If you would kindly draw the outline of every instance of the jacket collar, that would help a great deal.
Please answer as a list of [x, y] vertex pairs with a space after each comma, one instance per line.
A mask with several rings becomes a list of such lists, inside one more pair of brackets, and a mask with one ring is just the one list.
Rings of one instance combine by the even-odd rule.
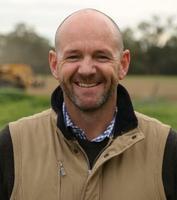
[[[114, 131], [114, 138], [120, 135], [137, 127], [138, 123], [136, 116], [134, 112], [133, 106], [129, 95], [127, 91], [123, 86], [119, 84], [117, 88], [117, 95], [118, 93], [117, 104], [118, 110], [115, 122]], [[58, 86], [54, 91], [51, 98], [51, 105], [53, 109], [57, 114], [57, 126], [62, 132], [67, 139], [74, 139], [74, 135], [73, 135], [71, 130], [70, 130], [65, 126], [63, 114], [62, 110], [63, 100], [63, 94], [62, 90], [60, 86]]]

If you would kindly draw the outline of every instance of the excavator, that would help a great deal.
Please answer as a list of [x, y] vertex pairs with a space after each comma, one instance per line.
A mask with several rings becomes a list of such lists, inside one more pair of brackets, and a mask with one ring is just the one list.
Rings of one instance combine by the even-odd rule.
[[30, 66], [26, 64], [0, 64], [0, 87], [13, 87], [22, 89], [26, 89], [30, 87], [37, 87], [42, 85], [44, 83], [42, 83], [39, 81], [38, 81], [33, 72], [31, 66]]

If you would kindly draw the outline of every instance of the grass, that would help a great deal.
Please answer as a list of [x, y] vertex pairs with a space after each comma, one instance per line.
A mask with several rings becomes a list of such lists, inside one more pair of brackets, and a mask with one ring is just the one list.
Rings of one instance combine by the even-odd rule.
[[49, 99], [48, 97], [42, 96], [36, 96], [28, 95], [23, 92], [19, 90], [11, 89], [0, 89], [0, 128], [1, 128], [8, 123], [22, 117], [34, 114], [35, 113], [39, 112], [49, 107], [50, 106]]
[[[25, 93], [21, 91], [13, 89], [0, 89], [0, 129], [4, 127], [8, 122], [13, 121], [19, 118], [33, 114], [41, 111], [45, 109], [50, 107], [50, 98], [46, 96], [36, 96], [28, 95]], [[168, 100], [158, 99], [154, 99], [156, 100], [144, 100], [134, 101], [133, 103], [136, 110], [143, 113], [156, 118], [160, 120], [165, 123], [170, 124], [173, 128], [177, 130], [177, 102]]]
[[157, 99], [155, 100], [149, 100], [145, 101], [141, 100], [142, 101], [134, 101], [134, 106], [137, 111], [147, 115], [158, 119], [163, 122], [172, 126], [172, 128], [176, 129], [177, 131], [177, 102], [175, 101], [165, 100], [161, 99]]

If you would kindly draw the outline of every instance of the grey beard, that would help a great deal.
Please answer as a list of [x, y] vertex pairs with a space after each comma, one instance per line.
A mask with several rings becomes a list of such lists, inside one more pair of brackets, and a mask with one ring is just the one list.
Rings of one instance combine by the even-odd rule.
[[70, 100], [80, 111], [85, 112], [92, 112], [96, 111], [100, 109], [105, 105], [108, 100], [108, 99], [112, 97], [116, 89], [117, 88], [113, 87], [109, 88], [109, 89], [100, 99], [96, 104], [95, 106], [91, 107], [84, 107], [80, 105], [79, 104], [78, 99], [77, 101], [77, 97], [73, 96], [67, 89], [67, 87], [66, 89], [64, 86], [63, 91], [65, 94]]

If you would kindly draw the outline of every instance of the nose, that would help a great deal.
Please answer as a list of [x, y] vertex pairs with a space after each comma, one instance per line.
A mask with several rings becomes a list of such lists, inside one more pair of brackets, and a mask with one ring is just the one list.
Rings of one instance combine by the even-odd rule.
[[78, 74], [88, 76], [96, 73], [96, 67], [94, 62], [92, 58], [88, 57], [84, 57], [86, 58], [83, 58], [81, 62], [79, 63], [78, 70]]

